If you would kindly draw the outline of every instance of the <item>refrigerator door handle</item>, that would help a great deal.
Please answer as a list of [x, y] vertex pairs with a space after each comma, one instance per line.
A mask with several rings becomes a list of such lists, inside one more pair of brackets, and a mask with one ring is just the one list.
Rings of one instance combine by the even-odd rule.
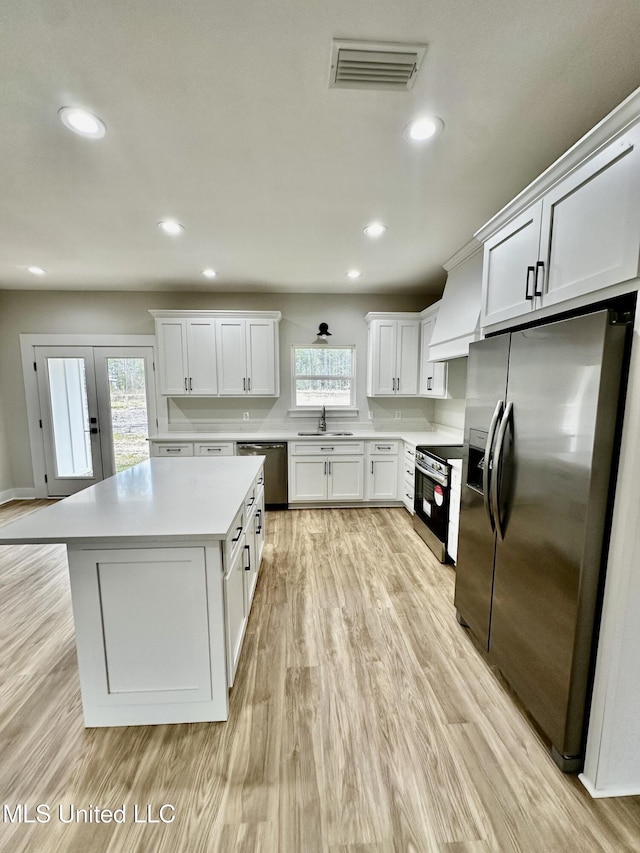
[[493, 515], [495, 522], [495, 527], [499, 540], [503, 542], [504, 536], [504, 532], [500, 512], [499, 489], [500, 476], [506, 431], [512, 414], [513, 407], [513, 403], [509, 402], [506, 407], [501, 422], [496, 441], [496, 451], [491, 474], [491, 499]]
[[492, 467], [491, 462], [493, 446], [497, 428], [503, 408], [503, 401], [500, 399], [496, 405], [487, 436], [484, 458], [484, 463], [482, 476], [483, 496], [484, 506], [489, 522], [492, 531], [495, 531], [495, 525], [492, 513], [490, 497], [491, 481], [490, 475]]

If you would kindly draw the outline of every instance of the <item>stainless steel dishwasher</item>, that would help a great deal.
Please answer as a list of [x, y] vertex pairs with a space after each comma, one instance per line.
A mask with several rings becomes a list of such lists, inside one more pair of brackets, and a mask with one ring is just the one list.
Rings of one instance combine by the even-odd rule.
[[237, 443], [237, 455], [246, 456], [266, 456], [264, 471], [265, 509], [288, 508], [288, 480], [287, 447], [286, 442], [253, 442], [251, 443]]

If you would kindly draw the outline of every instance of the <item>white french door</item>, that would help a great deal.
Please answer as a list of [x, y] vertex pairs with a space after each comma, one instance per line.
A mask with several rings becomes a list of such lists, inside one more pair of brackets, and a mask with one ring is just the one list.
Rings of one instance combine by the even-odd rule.
[[68, 496], [148, 457], [149, 424], [155, 422], [155, 401], [152, 377], [153, 349], [146, 347], [35, 346], [35, 352], [47, 488], [50, 497]]

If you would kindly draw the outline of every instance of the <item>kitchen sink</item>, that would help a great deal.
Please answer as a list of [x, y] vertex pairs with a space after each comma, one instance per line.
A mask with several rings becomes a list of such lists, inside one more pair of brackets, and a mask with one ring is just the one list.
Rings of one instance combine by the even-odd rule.
[[298, 436], [305, 436], [328, 437], [347, 436], [351, 436], [354, 434], [351, 432], [333, 432], [312, 431], [308, 432], [298, 432]]

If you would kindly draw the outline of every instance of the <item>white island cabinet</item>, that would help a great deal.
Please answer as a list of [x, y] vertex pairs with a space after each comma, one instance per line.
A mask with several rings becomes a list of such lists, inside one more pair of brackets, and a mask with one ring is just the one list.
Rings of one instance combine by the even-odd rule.
[[[67, 550], [85, 726], [115, 726], [227, 720], [228, 714], [228, 687], [232, 685], [256, 578], [256, 562], [251, 573], [247, 553], [257, 554], [254, 515], [247, 514], [247, 504], [260, 502], [263, 457], [189, 458], [153, 458], [1, 529], [0, 544], [65, 543]], [[264, 522], [262, 512], [259, 526], [261, 538]]]

